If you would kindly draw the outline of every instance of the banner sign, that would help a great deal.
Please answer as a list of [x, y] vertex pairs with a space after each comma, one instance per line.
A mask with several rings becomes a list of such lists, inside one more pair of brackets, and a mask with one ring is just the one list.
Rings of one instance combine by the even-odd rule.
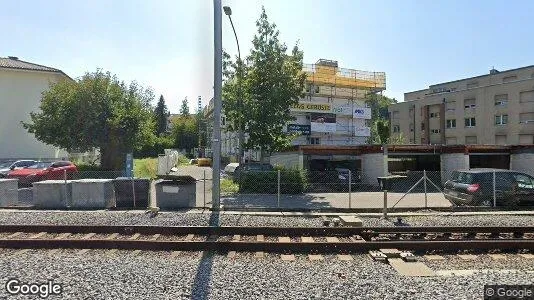
[[352, 111], [351, 106], [350, 104], [334, 104], [333, 109], [332, 107], [332, 112], [339, 115], [348, 115], [348, 116], [352, 115]]
[[290, 133], [298, 133], [302, 135], [310, 135], [311, 131], [311, 126], [309, 125], [292, 124], [288, 124], [287, 127], [287, 132]]
[[311, 116], [311, 131], [316, 132], [323, 132], [328, 133], [335, 132], [336, 130], [336, 115], [331, 113], [325, 113], [321, 114], [317, 113], [312, 113]]
[[298, 104], [290, 106], [293, 111], [314, 112], [330, 112], [331, 110], [331, 105], [327, 103], [322, 104], [320, 103], [298, 102], [300, 103]]
[[355, 127], [354, 130], [354, 135], [356, 136], [369, 137], [370, 135], [370, 128], [368, 127]]
[[371, 119], [371, 109], [366, 107], [357, 107], [353, 109], [353, 118], [362, 119]]

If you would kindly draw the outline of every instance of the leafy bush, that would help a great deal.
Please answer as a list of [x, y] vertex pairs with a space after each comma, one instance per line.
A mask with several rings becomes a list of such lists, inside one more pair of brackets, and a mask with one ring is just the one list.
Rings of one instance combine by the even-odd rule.
[[148, 178], [153, 179], [157, 177], [157, 167], [158, 165], [157, 158], [145, 158], [143, 159], [135, 159], [134, 162], [134, 177], [144, 178]]
[[[273, 194], [277, 193], [278, 185], [278, 171], [259, 171], [257, 172], [252, 171], [248, 172], [240, 173], [239, 184], [239, 193], [260, 193]], [[282, 194], [296, 194], [303, 193], [307, 186], [307, 181], [308, 183], [306, 172], [298, 170], [281, 170], [280, 175], [280, 189]]]
[[233, 180], [226, 178], [222, 179], [221, 180], [220, 186], [221, 188], [221, 193], [230, 194], [236, 193], [239, 191], [239, 187], [237, 183], [236, 184]]

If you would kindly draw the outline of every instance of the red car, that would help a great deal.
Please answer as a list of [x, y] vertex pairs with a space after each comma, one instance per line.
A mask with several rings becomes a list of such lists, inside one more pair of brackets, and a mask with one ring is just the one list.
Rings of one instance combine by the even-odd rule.
[[74, 174], [78, 172], [77, 168], [72, 162], [66, 161], [60, 161], [56, 162], [39, 162], [31, 166], [25, 168], [12, 171], [8, 173], [7, 178], [19, 179], [19, 185], [23, 186], [27, 186], [39, 181], [48, 180], [60, 180], [65, 179], [65, 175], [68, 179], [72, 179]]

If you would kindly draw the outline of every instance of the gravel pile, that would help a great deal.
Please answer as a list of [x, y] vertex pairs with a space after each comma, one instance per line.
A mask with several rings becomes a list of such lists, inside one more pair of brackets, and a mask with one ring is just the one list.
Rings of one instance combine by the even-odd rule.
[[[293, 262], [283, 262], [277, 255], [268, 255], [263, 259], [256, 259], [250, 254], [239, 253], [235, 259], [229, 259], [224, 255], [205, 253], [201, 257], [181, 255], [173, 258], [167, 253], [143, 253], [138, 256], [127, 255], [121, 252], [115, 255], [107, 255], [101, 251], [92, 251], [83, 255], [77, 255], [67, 250], [52, 256], [45, 251], [33, 251], [27, 254], [15, 256], [0, 255], [0, 283], [4, 284], [9, 278], [16, 277], [27, 282], [40, 282], [50, 279], [65, 286], [62, 298], [71, 299], [359, 299], [482, 299], [483, 284], [514, 284], [534, 281], [534, 274], [525, 272], [505, 273], [491, 272], [465, 277], [441, 277], [421, 278], [400, 276], [388, 265], [372, 261], [366, 255], [353, 255], [355, 261], [341, 262], [329, 256], [323, 261], [311, 262], [300, 256]], [[7, 296], [5, 289], [0, 289], [0, 298]]]
[[463, 216], [444, 215], [446, 216], [419, 216], [403, 217], [403, 220], [411, 226], [533, 226], [534, 216], [523, 215], [485, 215]]

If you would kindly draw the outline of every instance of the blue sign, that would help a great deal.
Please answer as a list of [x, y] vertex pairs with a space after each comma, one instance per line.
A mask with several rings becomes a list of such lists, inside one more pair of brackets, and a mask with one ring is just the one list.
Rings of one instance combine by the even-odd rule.
[[128, 153], [126, 156], [126, 165], [125, 163], [126, 169], [126, 177], [133, 177], [133, 155], [132, 153]]

